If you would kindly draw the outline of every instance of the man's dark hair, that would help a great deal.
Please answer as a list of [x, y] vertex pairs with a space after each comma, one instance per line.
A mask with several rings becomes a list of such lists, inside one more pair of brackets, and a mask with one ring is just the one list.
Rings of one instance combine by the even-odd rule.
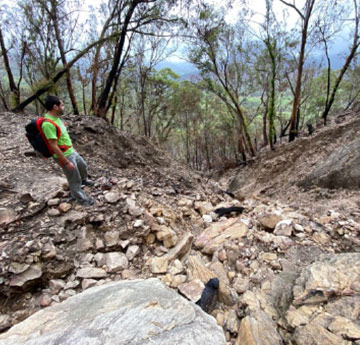
[[56, 97], [58, 96], [47, 95], [45, 99], [45, 107], [47, 111], [49, 111], [53, 109], [54, 105], [60, 106], [61, 102], [60, 98]]

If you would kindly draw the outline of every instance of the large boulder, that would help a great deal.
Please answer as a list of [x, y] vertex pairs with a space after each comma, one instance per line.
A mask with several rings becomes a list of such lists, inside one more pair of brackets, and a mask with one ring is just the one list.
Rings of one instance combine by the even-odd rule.
[[295, 329], [293, 339], [296, 345], [324, 344], [331, 345], [354, 344], [349, 340], [360, 341], [360, 328], [359, 324], [360, 312], [360, 253], [345, 253], [333, 255], [321, 255], [317, 261], [303, 269], [293, 287], [293, 302], [286, 313], [285, 318], [291, 329]]
[[360, 139], [357, 139], [349, 144], [341, 147], [333, 152], [308, 175], [306, 176], [304, 180], [300, 182], [300, 186], [307, 187], [312, 186], [312, 185], [326, 188], [337, 189], [339, 188], [360, 189]]
[[130, 345], [140, 344], [145, 345], [155, 344], [159, 345], [175, 344], [190, 345], [227, 344], [222, 330], [216, 323], [215, 319], [202, 311], [197, 305], [188, 301], [172, 290], [168, 288], [157, 279], [122, 281], [91, 288], [78, 295], [72, 297], [60, 304], [56, 304], [33, 315], [24, 321], [16, 325], [6, 333], [0, 335], [0, 345], [47, 345], [51, 344], [74, 345]]
[[302, 270], [301, 274], [297, 280], [293, 290], [294, 298], [294, 304], [299, 305], [326, 302], [335, 296], [339, 296], [356, 295], [360, 294], [360, 253], [344, 253], [335, 255], [324, 255], [319, 257], [319, 260]]
[[241, 320], [236, 345], [271, 345], [280, 344], [309, 345], [319, 344], [334, 345], [341, 345], [360, 344], [360, 254], [356, 253], [345, 253], [341, 254], [322, 254], [313, 262], [302, 268], [290, 265], [288, 269], [269, 281], [263, 283], [260, 289], [245, 292], [241, 298], [241, 304], [244, 308], [245, 317]]

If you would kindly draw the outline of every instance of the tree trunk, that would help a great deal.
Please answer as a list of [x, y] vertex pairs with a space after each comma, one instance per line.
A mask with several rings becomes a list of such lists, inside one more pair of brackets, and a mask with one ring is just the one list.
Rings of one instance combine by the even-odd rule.
[[93, 48], [99, 44], [102, 44], [107, 41], [114, 38], [118, 37], [121, 33], [115, 33], [107, 37], [96, 41], [91, 44], [80, 52], [58, 72], [55, 76], [50, 78], [50, 79], [43, 87], [39, 89], [33, 94], [20, 104], [11, 110], [14, 112], [20, 112], [28, 105], [47, 91], [56, 84], [69, 69], [81, 58], [85, 55]]
[[323, 37], [323, 41], [325, 46], [325, 51], [327, 62], [328, 67], [327, 68], [327, 81], [326, 98], [325, 107], [327, 107], [329, 102], [330, 91], [331, 77], [331, 61], [329, 56], [328, 45], [326, 40], [325, 33], [324, 33], [321, 28], [320, 30]]
[[289, 142], [293, 141], [298, 135], [296, 128], [296, 122], [300, 100], [301, 94], [301, 83], [303, 67], [305, 55], [305, 48], [307, 36], [307, 30], [303, 29], [302, 35], [302, 39], [301, 48], [299, 59], [298, 68], [297, 80], [295, 92], [293, 103], [292, 111], [290, 120], [289, 137]]
[[281, 129], [280, 138], [286, 136], [286, 132], [290, 125], [291, 120], [289, 120], [287, 124], [286, 124], [284, 128]]
[[241, 132], [239, 133], [244, 133], [245, 140], [245, 144], [241, 137], [240, 139], [239, 137], [239, 142], [241, 142], [240, 146], [238, 147], [242, 147], [244, 149], [244, 153], [240, 151], [244, 159], [245, 150], [246, 144], [249, 149], [251, 156], [255, 157], [256, 154], [249, 134], [248, 129], [245, 118], [241, 109], [238, 103], [234, 99], [230, 91], [228, 90], [227, 90], [233, 101], [233, 103], [236, 109], [237, 113], [238, 120], [240, 123]]
[[189, 127], [188, 114], [186, 111], [185, 116], [185, 120], [186, 138], [186, 160], [189, 165], [190, 162], [190, 134]]
[[119, 76], [120, 71], [115, 78], [114, 83], [111, 94], [110, 94], [108, 102], [108, 105], [106, 109], [106, 113], [108, 112], [110, 108], [114, 105], [114, 101], [116, 106], [116, 100], [114, 100], [114, 96], [117, 100], [116, 92], [117, 94], [117, 89], [119, 77]]
[[264, 97], [265, 89], [261, 97], [261, 101], [264, 107], [263, 122], [262, 130], [263, 142], [262, 147], [266, 147], [268, 144], [267, 122], [268, 114], [268, 105], [269, 99], [267, 87], [265, 86], [266, 87], [266, 91], [267, 97], [266, 101], [264, 101]]
[[301, 46], [298, 65], [297, 79], [295, 92], [290, 122], [289, 138], [289, 142], [293, 141], [298, 135], [296, 127], [297, 118], [298, 110], [300, 102], [301, 94], [302, 78], [303, 68], [305, 57], [305, 49], [307, 41], [308, 31], [308, 27], [313, 8], [316, 0], [306, 0], [305, 6], [306, 10], [304, 15], [296, 8], [294, 4], [289, 3], [283, 0], [279, 0], [284, 4], [293, 8], [298, 12], [301, 17], [303, 22], [302, 33]]
[[299, 106], [298, 108], [296, 118], [296, 124], [295, 129], [296, 127], [296, 133], [299, 133], [299, 126], [300, 122], [301, 110]]
[[144, 134], [146, 136], [148, 136], [148, 129], [146, 117], [145, 110], [145, 98], [142, 90], [141, 95], [141, 115], [143, 120]]
[[[92, 65], [91, 92], [91, 106], [90, 108], [92, 113], [95, 114], [97, 113], [97, 99], [96, 101], [97, 93], [97, 81], [99, 69], [99, 62], [101, 47], [103, 45], [98, 45], [95, 52], [94, 59]], [[107, 21], [105, 22], [104, 27], [100, 36], [100, 39], [104, 37], [109, 24], [112, 18], [113, 17], [109, 17]]]
[[86, 85], [82, 84], [82, 96], [83, 106], [84, 114], [87, 115], [86, 101], [86, 97], [85, 86]]
[[253, 145], [248, 131], [248, 127], [244, 116], [239, 106], [237, 106], [239, 112], [238, 114], [242, 123], [242, 131], [244, 135], [245, 139], [245, 144], [248, 148], [251, 156], [254, 157], [256, 156], [255, 150]]
[[208, 170], [212, 170], [211, 157], [209, 146], [209, 139], [208, 134], [209, 132], [206, 127], [208, 126], [205, 126], [204, 131], [205, 150], [205, 154], [207, 165]]
[[[49, 11], [49, 14], [53, 22], [55, 32], [55, 36], [57, 41], [61, 59], [63, 66], [66, 67], [67, 63], [66, 59], [65, 52], [62, 41], [60, 36], [58, 18], [57, 5], [56, 1], [52, 0], [51, 3], [51, 11]], [[79, 112], [72, 84], [71, 77], [70, 69], [68, 69], [66, 73], [66, 82], [68, 90], [69, 96], [71, 100], [73, 111], [75, 115], [79, 115]]]
[[15, 82], [10, 65], [8, 56], [7, 51], [4, 40], [1, 25], [0, 28], [0, 45], [6, 71], [8, 76], [10, 91], [13, 97], [11, 104], [11, 106], [18, 106], [20, 102], [20, 93], [19, 88], [16, 86]]
[[327, 117], [334, 101], [335, 100], [335, 96], [342, 79], [350, 65], [356, 53], [356, 52], [360, 45], [359, 38], [359, 21], [357, 5], [356, 0], [354, 0], [355, 16], [355, 28], [352, 48], [336, 80], [329, 100], [326, 105], [326, 106], [322, 115], [322, 117], [324, 121], [324, 125], [326, 125], [327, 121]]
[[277, 73], [276, 68], [276, 43], [275, 39], [272, 45], [270, 42], [270, 38], [265, 42], [268, 49], [271, 61], [271, 69], [270, 92], [270, 99], [268, 108], [269, 124], [269, 141], [271, 150], [274, 150], [274, 143], [275, 127], [274, 122], [276, 114], [275, 104], [276, 98], [276, 90], [275, 86], [276, 74]]
[[245, 145], [247, 144], [252, 157], [256, 156], [256, 154], [248, 131], [248, 127], [244, 116], [240, 106], [238, 100], [231, 90], [230, 91], [229, 85], [227, 82], [227, 78], [224, 80], [218, 70], [217, 65], [216, 55], [215, 54], [211, 57], [214, 67], [215, 71], [214, 72], [221, 84], [227, 94], [230, 98], [239, 122], [240, 124], [241, 132], [237, 134], [244, 133], [245, 139], [245, 144], [241, 138], [238, 138], [239, 143], [238, 144], [238, 149], [243, 148], [243, 152], [239, 151], [242, 155], [243, 158], [246, 157], [245, 152]]
[[268, 115], [269, 113], [269, 142], [271, 150], [274, 150], [274, 146], [275, 128], [274, 121], [276, 112], [275, 107], [275, 79], [272, 79], [271, 93]]
[[242, 158], [242, 159], [245, 163], [247, 159], [246, 155], [245, 148], [243, 141], [242, 130], [242, 124], [240, 123], [238, 127], [237, 140], [239, 141], [237, 142], [238, 148], [238, 152], [241, 154]]
[[1, 79], [0, 81], [0, 96], [5, 110], [8, 111], [9, 109], [8, 105], [7, 104], [4, 90], [2, 86]]
[[115, 119], [116, 111], [118, 99], [116, 95], [114, 99], [113, 109], [112, 107], [111, 125], [113, 125], [114, 127]]
[[125, 96], [122, 92], [121, 96], [120, 113], [120, 129], [123, 130], [124, 130], [124, 116], [125, 100]]
[[86, 91], [85, 89], [86, 85], [84, 81], [82, 83], [82, 98], [83, 106], [84, 114], [87, 115], [86, 99]]
[[349, 109], [353, 104], [355, 100], [359, 97], [360, 93], [360, 91], [356, 92], [356, 94], [350, 97], [349, 97], [346, 107], [344, 109], [345, 111]]
[[104, 118], [106, 115], [106, 111], [109, 94], [117, 73], [119, 73], [118, 69], [120, 64], [120, 61], [124, 46], [127, 32], [130, 21], [133, 14], [137, 5], [142, 1], [138, 0], [134, 0], [130, 2], [130, 7], [126, 15], [120, 37], [120, 39], [117, 44], [115, 50], [113, 64], [110, 72], [106, 81], [105, 87], [97, 102], [97, 108], [96, 115]]
[[82, 77], [80, 68], [79, 66], [76, 70], [76, 73], [79, 80], [81, 84], [82, 102], [83, 110], [85, 115], [87, 115], [86, 98], [86, 87], [87, 83], [86, 82], [86, 78], [84, 78]]

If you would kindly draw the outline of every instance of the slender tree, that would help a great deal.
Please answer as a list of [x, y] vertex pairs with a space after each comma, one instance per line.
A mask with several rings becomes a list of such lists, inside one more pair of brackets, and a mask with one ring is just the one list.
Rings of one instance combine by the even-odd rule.
[[104, 89], [103, 90], [97, 101], [97, 108], [96, 113], [98, 116], [105, 117], [108, 107], [109, 102], [111, 103], [110, 95], [111, 93], [111, 89], [114, 85], [121, 71], [123, 64], [121, 64], [121, 59], [126, 49], [125, 45], [126, 43], [126, 37], [131, 28], [135, 30], [135, 27], [132, 27], [131, 21], [137, 7], [141, 4], [144, 4], [141, 13], [143, 17], [137, 18], [135, 26], [138, 28], [142, 26], [142, 23], [149, 14], [146, 10], [151, 5], [149, 4], [154, 3], [158, 0], [132, 0], [125, 3], [128, 5], [124, 11], [125, 15], [124, 20], [122, 26], [121, 34], [117, 40], [115, 45], [114, 52], [114, 56], [112, 64], [111, 69], [106, 80]]
[[169, 49], [170, 40], [165, 38], [153, 36], [148, 37], [138, 36], [133, 42], [133, 48], [134, 56], [131, 60], [132, 70], [132, 77], [133, 81], [132, 85], [137, 97], [138, 113], [141, 118], [142, 124], [142, 129], [140, 133], [151, 138], [153, 134], [153, 125], [157, 112], [157, 106], [161, 107], [161, 104], [156, 104], [157, 101], [161, 101], [162, 96], [160, 89], [168, 83], [169, 84], [171, 78], [177, 79], [180, 78], [169, 70], [167, 70], [162, 73], [156, 73], [156, 66], [172, 53], [174, 49]]
[[301, 87], [302, 81], [303, 69], [305, 58], [305, 50], [309, 32], [309, 26], [315, 3], [316, 0], [306, 0], [304, 7], [302, 12], [295, 4], [295, 1], [292, 3], [283, 0], [279, 0], [284, 4], [290, 7], [296, 11], [301, 19], [301, 43], [297, 70], [296, 85], [293, 103], [291, 115], [289, 134], [289, 141], [293, 141], [298, 135], [296, 128], [296, 124], [298, 117], [299, 111], [299, 107], [301, 95]]
[[[47, 1], [41, 0], [37, 0], [38, 4], [42, 7], [49, 18], [53, 28], [60, 55], [63, 66], [67, 66], [67, 60], [65, 47], [62, 32], [67, 31], [68, 34], [64, 37], [71, 38], [72, 34], [68, 29], [75, 30], [76, 25], [72, 25], [72, 21], [71, 16], [73, 14], [73, 10], [71, 14], [66, 12], [66, 0], [51, 0]], [[66, 73], [66, 83], [74, 114], [78, 115], [79, 113], [78, 107], [75, 95], [72, 81], [71, 76], [71, 72], [69, 68]]]
[[[20, 91], [18, 85], [16, 85], [15, 81], [10, 64], [9, 60], [8, 51], [6, 48], [3, 34], [1, 25], [0, 28], [0, 46], [2, 55], [4, 62], [5, 67], [8, 78], [10, 91], [12, 95], [12, 106], [16, 106], [19, 104], [20, 100]], [[7, 107], [6, 103], [5, 102], [5, 107]]]
[[322, 114], [322, 116], [325, 126], [327, 121], [327, 117], [332, 106], [334, 102], [336, 94], [338, 90], [340, 84], [346, 72], [350, 66], [352, 61], [353, 60], [360, 45], [359, 33], [359, 29], [360, 15], [358, 9], [358, 5], [357, 0], [353, 0], [354, 10], [354, 23], [353, 40], [350, 49], [349, 53], [346, 58], [345, 62], [340, 71], [337, 77], [331, 92], [330, 96], [328, 96], [326, 101], [325, 108]]
[[[274, 143], [276, 135], [275, 125], [276, 109], [276, 80], [278, 76], [278, 65], [280, 64], [281, 56], [281, 52], [279, 48], [280, 42], [282, 41], [281, 37], [285, 36], [284, 32], [281, 32], [277, 26], [276, 20], [272, 10], [272, 0], [266, 0], [266, 12], [265, 21], [263, 26], [265, 34], [263, 41], [266, 47], [267, 52], [270, 60], [269, 93], [269, 99], [266, 103], [267, 108], [265, 114], [266, 112], [269, 122], [269, 128], [268, 141], [272, 150], [274, 149]], [[263, 121], [266, 123], [266, 120]]]
[[228, 26], [225, 22], [224, 18], [214, 12], [212, 8], [203, 2], [198, 13], [199, 18], [192, 23], [195, 38], [192, 43], [194, 48], [190, 51], [190, 60], [200, 71], [203, 79], [206, 81], [208, 90], [216, 94], [228, 107], [236, 116], [238, 120], [238, 150], [245, 162], [247, 149], [251, 156], [255, 156], [255, 150], [249, 132], [248, 123], [241, 105], [247, 94], [252, 93], [252, 88], [250, 74], [247, 70], [248, 58], [248, 54], [251, 48], [246, 39], [246, 33], [243, 25], [240, 24], [237, 31]]
[[85, 48], [81, 51], [69, 61], [66, 66], [62, 67], [59, 71], [52, 76], [40, 87], [30, 96], [19, 104], [19, 105], [12, 109], [13, 112], [18, 112], [23, 110], [23, 109], [50, 89], [64, 76], [69, 69], [73, 67], [76, 62], [87, 54], [88, 52], [99, 44], [103, 44], [106, 40], [111, 40], [118, 37], [122, 33], [115, 33], [111, 35], [102, 39], [96, 41], [90, 44]]
[[[104, 38], [113, 27], [113, 31], [119, 30], [120, 23], [114, 25], [114, 21], [117, 17], [121, 22], [121, 15], [124, 9], [125, 5], [119, 0], [114, 1], [109, 1], [106, 7], [105, 7], [104, 3], [101, 8], [101, 13], [107, 13], [107, 16], [105, 20], [100, 33], [99, 38], [100, 39]], [[91, 81], [91, 110], [93, 113], [97, 113], [97, 93], [99, 72], [101, 68], [101, 65], [105, 65], [104, 62], [100, 63], [101, 53], [103, 46], [104, 45], [100, 44], [95, 48], [94, 56], [92, 62], [91, 70], [92, 74]], [[97, 36], [96, 29], [98, 23], [97, 19], [94, 14], [92, 17], [93, 22], [89, 23], [92, 31], [95, 31], [93, 36]]]

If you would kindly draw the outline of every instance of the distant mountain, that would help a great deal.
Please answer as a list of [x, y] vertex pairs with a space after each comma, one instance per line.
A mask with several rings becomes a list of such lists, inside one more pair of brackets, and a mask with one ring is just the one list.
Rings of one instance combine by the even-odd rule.
[[196, 75], [199, 73], [197, 69], [193, 65], [188, 62], [183, 61], [185, 62], [162, 61], [156, 66], [156, 70], [160, 70], [165, 68], [169, 68], [181, 77], [182, 80], [186, 80], [190, 79], [191, 76]]
[[[160, 70], [165, 68], [169, 68], [173, 71], [180, 76], [180, 80], [191, 80], [195, 76], [199, 76], [199, 70], [190, 63], [185, 61], [181, 62], [181, 61], [177, 62], [171, 61], [162, 61], [156, 66], [156, 70]], [[340, 55], [335, 49], [334, 51], [330, 51], [331, 66], [333, 70], [341, 69], [345, 61], [345, 57]], [[327, 63], [324, 57], [323, 52], [319, 50], [318, 52], [314, 52], [310, 57], [307, 63], [311, 61], [311, 60], [316, 61], [317, 64], [322, 64], [323, 68], [327, 68]]]

